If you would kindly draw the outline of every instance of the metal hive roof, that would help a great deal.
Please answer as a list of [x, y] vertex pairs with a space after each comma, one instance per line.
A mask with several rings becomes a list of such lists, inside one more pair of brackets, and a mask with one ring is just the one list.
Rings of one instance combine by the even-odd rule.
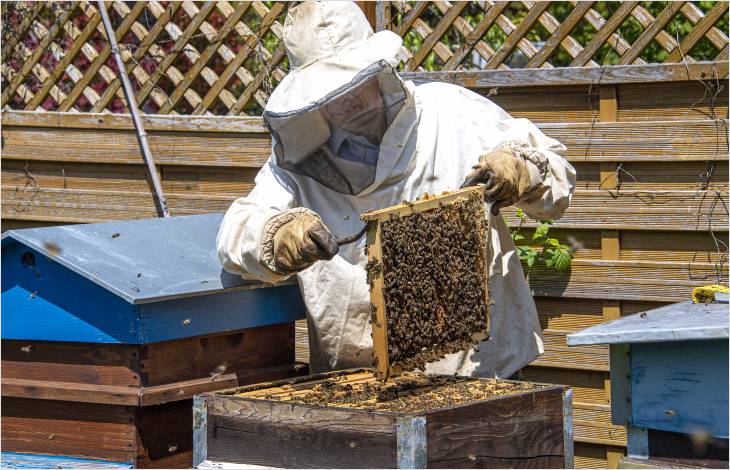
[[223, 215], [218, 213], [200, 215], [112, 222], [15, 230], [7, 231], [2, 237], [3, 249], [14, 240], [30, 247], [133, 304], [139, 304], [263, 286], [259, 281], [246, 281], [235, 275], [223, 271], [216, 253], [216, 236]]
[[567, 346], [606, 344], [640, 343], [670, 341], [728, 339], [729, 329], [728, 303], [718, 302], [707, 305], [703, 304], [693, 304], [691, 300], [658, 308], [624, 317], [613, 321], [597, 325], [567, 336]]

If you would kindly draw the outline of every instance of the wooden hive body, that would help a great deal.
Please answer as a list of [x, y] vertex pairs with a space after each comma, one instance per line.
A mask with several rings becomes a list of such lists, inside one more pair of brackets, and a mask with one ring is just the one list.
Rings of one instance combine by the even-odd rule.
[[[363, 214], [361, 218], [368, 224], [366, 247], [368, 258], [368, 280], [370, 284], [374, 365], [381, 379], [396, 375], [405, 370], [410, 370], [437, 359], [448, 353], [458, 352], [489, 337], [488, 291], [489, 231], [483, 203], [483, 187], [477, 186], [439, 195], [425, 195], [422, 199]], [[463, 323], [468, 330], [457, 340], [443, 340], [418, 347], [411, 346], [409, 351], [402, 353], [403, 358], [395, 359], [393, 340], [399, 339], [398, 332], [417, 331], [419, 335], [423, 329], [411, 324], [394, 328], [394, 315], [400, 315], [399, 325], [411, 321], [415, 313], [424, 310], [417, 307], [405, 307], [389, 298], [387, 277], [398, 278], [402, 283], [410, 281], [396, 270], [408, 264], [417, 265], [420, 273], [412, 270], [410, 274], [425, 280], [422, 286], [417, 286], [410, 298], [418, 298], [431, 290], [437, 301], [430, 303], [436, 307], [426, 318], [431, 325], [442, 325], [443, 331], [460, 322], [462, 314], [457, 312], [458, 303], [465, 298], [464, 285], [437, 282], [436, 270], [456, 280], [469, 273], [472, 267], [476, 272], [476, 290], [476, 309], [473, 314], [482, 320], [481, 325]], [[423, 222], [414, 222], [429, 228], [425, 239], [419, 239], [408, 232], [391, 245], [411, 245], [418, 248], [397, 261], [389, 253], [386, 237], [389, 226], [399, 222], [410, 224], [409, 220], [419, 216], [434, 219]], [[475, 267], [461, 264], [452, 246], [461, 243], [466, 235], [459, 232], [465, 227], [477, 235], [467, 242], [465, 251], [476, 261]], [[434, 229], [435, 225], [449, 219], [446, 211], [456, 212], [458, 206], [464, 211], [456, 225]], [[429, 259], [439, 246], [446, 247], [446, 254]], [[452, 238], [445, 240], [428, 239], [433, 233]]]
[[[100, 459], [142, 467], [189, 467], [192, 461], [192, 396], [197, 393], [297, 375], [301, 369], [294, 364], [294, 320], [303, 317], [304, 308], [297, 286], [244, 285], [242, 280], [223, 274], [215, 254], [215, 237], [221, 214], [11, 231], [2, 237], [2, 451]], [[190, 281], [187, 285], [170, 280], [175, 275]]]
[[[378, 382], [372, 369], [360, 369], [323, 374], [205, 394], [196, 397], [194, 407], [194, 464], [202, 468], [219, 468], [238, 464], [280, 468], [536, 468], [560, 468], [572, 466], [572, 395], [570, 389], [564, 386], [531, 384], [536, 388], [439, 408], [404, 411], [387, 411], [369, 408], [359, 408], [343, 403], [302, 403], [300, 398], [325, 382], [335, 380], [343, 386]], [[472, 383], [496, 382], [495, 379], [447, 378]], [[525, 385], [517, 382], [499, 381], [507, 385]]]

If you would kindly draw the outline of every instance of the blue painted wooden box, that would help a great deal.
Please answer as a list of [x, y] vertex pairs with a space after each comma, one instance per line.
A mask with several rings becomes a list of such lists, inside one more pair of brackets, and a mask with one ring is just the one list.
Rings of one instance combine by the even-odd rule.
[[306, 371], [294, 365], [294, 321], [304, 317], [305, 308], [296, 282], [273, 286], [244, 280], [221, 269], [214, 243], [222, 214], [204, 215], [8, 231], [2, 237], [2, 436], [3, 450], [96, 458], [142, 466], [185, 466], [191, 463], [192, 439], [192, 396], [197, 393], [292, 376]]
[[728, 420], [728, 303], [716, 302], [706, 305], [688, 301], [640, 313], [596, 326], [568, 336], [568, 346], [599, 344], [610, 344], [612, 416], [613, 424], [627, 425], [629, 458], [624, 460], [626, 465], [648, 462], [655, 465], [710, 466], [727, 466]]
[[10, 231], [2, 235], [2, 339], [10, 339], [142, 344], [226, 331], [288, 322], [304, 318], [304, 306], [296, 283], [274, 287], [257, 282], [246, 281], [222, 270], [216, 256], [215, 241], [222, 214], [205, 214], [192, 216], [30, 229]]

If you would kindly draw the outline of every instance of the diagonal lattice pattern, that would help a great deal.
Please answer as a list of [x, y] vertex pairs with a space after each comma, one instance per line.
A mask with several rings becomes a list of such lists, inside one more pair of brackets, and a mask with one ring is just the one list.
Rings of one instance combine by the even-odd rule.
[[[129, 2], [115, 1], [106, 3], [126, 67], [134, 88], [139, 106], [146, 113], [177, 114], [212, 114], [219, 115], [260, 114], [271, 90], [286, 73], [287, 61], [281, 38], [287, 2], [159, 2]], [[97, 2], [6, 2], [3, 6], [3, 27], [2, 64], [2, 105], [15, 109], [99, 112], [125, 112], [126, 108], [116, 65], [107, 42]]]
[[483, 70], [513, 68], [619, 65], [727, 59], [728, 38], [725, 32], [728, 20], [728, 2], [603, 2], [581, 1], [559, 2], [532, 1], [512, 2], [456, 2], [434, 1], [430, 2], [389, 2], [385, 12], [387, 25], [404, 38], [405, 45], [411, 51], [411, 57], [402, 68], [409, 71], [424, 71]]
[[[599, 66], [728, 59], [728, 2], [696, 2], [490, 1], [458, 2], [436, 1], [410, 2], [381, 2], [386, 27], [401, 35], [411, 55], [401, 68], [408, 71], [438, 71]], [[288, 2], [181, 1], [106, 2], [140, 108], [148, 114], [260, 115], [270, 92], [285, 75], [288, 65], [281, 38]], [[104, 33], [96, 1], [66, 2], [3, 2], [2, 85], [2, 106], [14, 109], [95, 112], [126, 112], [126, 108], [116, 67]]]

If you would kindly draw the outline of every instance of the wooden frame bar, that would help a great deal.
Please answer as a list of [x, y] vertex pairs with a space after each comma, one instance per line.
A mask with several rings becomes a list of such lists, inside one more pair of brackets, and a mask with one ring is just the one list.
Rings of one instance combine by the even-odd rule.
[[[483, 185], [459, 190], [438, 196], [433, 196], [419, 200], [365, 213], [360, 217], [368, 224], [366, 244], [369, 263], [381, 264], [383, 258], [381, 234], [383, 222], [387, 222], [393, 216], [405, 216], [437, 209], [442, 206], [462, 201], [475, 193], [481, 198], [483, 193]], [[375, 272], [371, 276], [371, 294], [373, 351], [378, 377], [382, 380], [398, 374], [403, 370], [397, 365], [389, 364], [388, 350], [387, 313], [384, 292], [384, 274]], [[476, 342], [487, 339], [489, 335], [489, 317], [487, 314], [487, 329], [482, 332], [475, 332], [471, 339]], [[447, 346], [440, 350], [433, 349], [434, 354], [444, 354], [458, 351], [453, 351]], [[487, 292], [488, 275], [485, 271], [485, 292]], [[488, 237], [484, 245], [487, 250], [489, 245]], [[489, 300], [485, 297], [485, 303], [489, 305]], [[490, 233], [487, 227], [486, 234]]]

